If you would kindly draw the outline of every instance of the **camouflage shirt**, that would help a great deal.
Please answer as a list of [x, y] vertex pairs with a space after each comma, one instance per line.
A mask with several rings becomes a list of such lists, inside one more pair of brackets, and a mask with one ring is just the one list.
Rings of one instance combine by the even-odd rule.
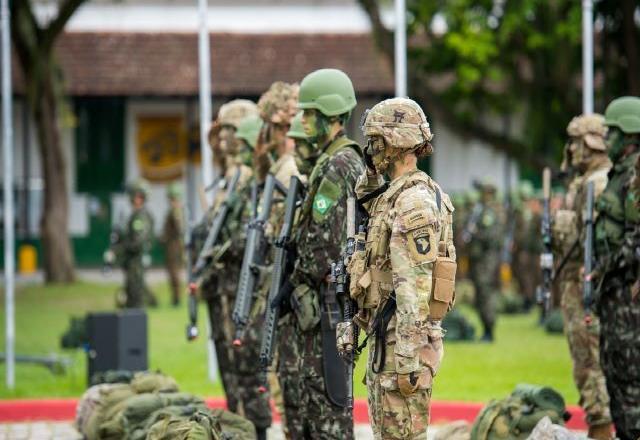
[[122, 246], [122, 250], [126, 258], [135, 258], [150, 250], [152, 243], [153, 237], [154, 221], [152, 216], [145, 206], [141, 208], [133, 211], [128, 221], [126, 230], [123, 239], [121, 240]]
[[346, 240], [346, 212], [347, 198], [354, 195], [354, 190], [357, 179], [364, 170], [364, 164], [355, 142], [341, 136], [328, 145], [316, 164], [309, 178], [308, 189], [295, 237], [298, 254], [291, 280], [294, 285], [306, 284], [311, 287], [320, 286], [325, 280], [330, 271], [331, 264], [339, 257], [342, 245]]

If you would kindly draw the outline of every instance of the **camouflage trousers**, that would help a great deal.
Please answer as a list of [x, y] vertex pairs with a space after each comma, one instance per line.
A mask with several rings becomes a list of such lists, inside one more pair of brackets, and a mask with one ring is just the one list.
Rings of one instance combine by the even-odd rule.
[[227, 403], [227, 408], [232, 412], [237, 413], [239, 400], [236, 370], [236, 356], [232, 347], [233, 333], [233, 323], [231, 319], [231, 315], [233, 307], [232, 297], [226, 295], [222, 295], [218, 290], [218, 285], [216, 279], [209, 279], [202, 283], [202, 295], [207, 304], [211, 333], [211, 337], [214, 342], [219, 371]]
[[124, 266], [125, 276], [125, 293], [126, 295], [125, 308], [140, 308], [146, 305], [153, 306], [157, 306], [157, 300], [148, 287], [145, 280], [145, 269], [142, 262], [142, 258], [131, 258]]
[[474, 305], [479, 315], [485, 331], [492, 331], [495, 325], [497, 309], [497, 296], [499, 289], [496, 284], [497, 274], [499, 265], [498, 258], [492, 258], [489, 254], [483, 258], [474, 258], [470, 260], [470, 277], [473, 283], [475, 290], [475, 296]]
[[278, 371], [283, 394], [287, 426], [291, 440], [308, 439], [349, 440], [354, 438], [352, 417], [347, 409], [334, 405], [329, 399], [326, 392], [322, 363], [322, 344], [320, 326], [308, 332], [301, 332], [290, 315], [288, 321], [280, 324], [279, 342], [278, 346], [280, 359]]
[[264, 321], [264, 311], [254, 315], [246, 329], [242, 345], [234, 348], [234, 355], [236, 359], [235, 369], [237, 377], [238, 394], [240, 403], [238, 413], [243, 415], [253, 423], [257, 429], [266, 429], [272, 424], [272, 418], [270, 404], [270, 393], [259, 392], [262, 385], [261, 366], [259, 360]]
[[539, 254], [535, 254], [527, 251], [522, 251], [517, 253], [514, 259], [513, 270], [513, 274], [518, 286], [520, 295], [524, 298], [527, 305], [535, 305], [536, 299], [535, 292], [536, 288], [541, 282], [541, 272], [538, 270], [531, 270], [539, 265]]
[[436, 331], [430, 338], [428, 344], [419, 349], [420, 362], [419, 387], [414, 393], [405, 397], [399, 390], [396, 368], [395, 349], [395, 326], [392, 321], [387, 333], [384, 363], [380, 373], [375, 373], [373, 367], [377, 350], [375, 345], [378, 341], [373, 341], [369, 349], [369, 355], [366, 378], [369, 413], [369, 417], [376, 440], [414, 439], [419, 440], [426, 440], [430, 414], [430, 404], [433, 380], [433, 373], [437, 372], [443, 353], [442, 335]]
[[640, 436], [640, 295], [632, 298], [630, 290], [630, 282], [626, 284], [617, 279], [607, 279], [603, 284], [604, 289], [600, 293], [598, 308], [601, 326], [600, 341], [600, 355], [601, 363], [605, 376], [611, 402], [610, 407], [618, 438], [622, 440], [637, 440]]
[[599, 344], [600, 324], [597, 318], [593, 317], [591, 324], [587, 325], [584, 320], [585, 312], [582, 301], [581, 283], [577, 282], [578, 274], [570, 280], [564, 280], [559, 284], [562, 296], [561, 304], [565, 323], [565, 331], [567, 336], [569, 348], [573, 363], [573, 375], [575, 383], [580, 395], [580, 404], [586, 414], [586, 421], [591, 426], [611, 423], [611, 416], [609, 408], [609, 397], [607, 392], [605, 378], [600, 365], [599, 352]]
[[168, 275], [171, 293], [171, 303], [175, 305], [179, 304], [180, 300], [181, 282], [181, 271], [182, 267], [180, 264], [176, 264], [172, 262], [167, 262], [166, 267], [167, 273]]

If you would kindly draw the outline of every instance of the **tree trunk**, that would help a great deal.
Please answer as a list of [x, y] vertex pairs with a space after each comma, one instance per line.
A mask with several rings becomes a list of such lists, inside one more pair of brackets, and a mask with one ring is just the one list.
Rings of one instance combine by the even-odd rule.
[[[41, 92], [37, 98], [37, 105], [33, 106], [38, 139], [42, 161], [42, 167], [45, 184], [44, 189], [44, 203], [41, 221], [41, 231], [43, 255], [43, 265], [46, 282], [71, 282], [75, 279], [73, 254], [68, 232], [68, 221], [69, 205], [66, 178], [66, 164], [61, 142], [60, 130], [58, 123], [58, 112], [59, 106], [52, 81], [55, 73], [41, 75], [42, 83], [39, 88]], [[52, 68], [50, 63], [47, 67]]]

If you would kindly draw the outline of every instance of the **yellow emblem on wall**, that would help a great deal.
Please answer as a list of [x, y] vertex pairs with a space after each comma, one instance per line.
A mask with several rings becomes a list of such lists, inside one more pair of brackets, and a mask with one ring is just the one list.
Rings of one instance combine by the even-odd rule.
[[137, 120], [137, 134], [136, 145], [138, 162], [141, 168], [141, 176], [152, 182], [166, 182], [182, 177], [188, 156], [188, 138], [184, 118], [180, 116], [139, 116]]

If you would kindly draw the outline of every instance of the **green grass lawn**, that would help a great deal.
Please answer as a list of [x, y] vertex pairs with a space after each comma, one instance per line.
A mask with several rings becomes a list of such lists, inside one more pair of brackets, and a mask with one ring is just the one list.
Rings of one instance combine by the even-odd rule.
[[[518, 382], [552, 385], [563, 394], [570, 405], [578, 401], [571, 376], [571, 365], [566, 342], [563, 336], [551, 336], [536, 326], [536, 315], [532, 315], [500, 316], [496, 336], [497, 342], [491, 345], [474, 343], [449, 343], [445, 345], [445, 357], [434, 387], [434, 399], [447, 400], [483, 401], [508, 394]], [[71, 315], [82, 316], [90, 311], [104, 311], [113, 309], [115, 285], [79, 282], [72, 285], [20, 287], [16, 294], [16, 351], [21, 354], [39, 354], [62, 353], [59, 343], [61, 334], [65, 331]], [[184, 338], [187, 319], [186, 307], [175, 309], [169, 306], [169, 293], [166, 283], [154, 287], [162, 306], [149, 312], [150, 369], [159, 369], [176, 378], [182, 390], [204, 396], [218, 396], [222, 394], [220, 383], [212, 384], [206, 379], [207, 352], [204, 338], [188, 344]], [[43, 367], [18, 364], [16, 370], [16, 388], [12, 391], [7, 390], [4, 382], [5, 366], [0, 364], [1, 383], [0, 398], [73, 397], [81, 395], [86, 385], [86, 367], [85, 354], [81, 351], [65, 351], [73, 360], [73, 366], [65, 376], [55, 376]], [[362, 381], [366, 356], [362, 356], [357, 366], [355, 382], [357, 396], [363, 397], [367, 394]], [[3, 330], [0, 351], [4, 351], [4, 307], [0, 316], [0, 324]], [[479, 325], [472, 311], [462, 305], [462, 311], [472, 318], [478, 329]], [[201, 333], [204, 332], [203, 320], [205, 311], [203, 306], [200, 311]]]

